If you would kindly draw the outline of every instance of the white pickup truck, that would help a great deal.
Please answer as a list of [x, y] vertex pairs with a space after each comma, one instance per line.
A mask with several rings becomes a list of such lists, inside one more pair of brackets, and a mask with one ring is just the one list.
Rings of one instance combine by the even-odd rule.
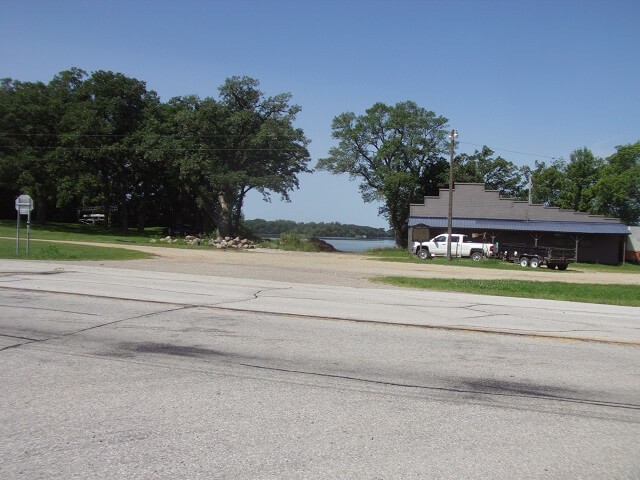
[[[490, 243], [477, 242], [473, 242], [468, 236], [460, 234], [451, 234], [451, 257], [469, 257], [475, 261], [479, 261], [484, 257], [489, 257], [493, 255], [494, 245]], [[447, 240], [448, 234], [441, 234], [430, 240], [425, 242], [414, 242], [412, 246], [412, 252], [422, 259], [426, 259], [438, 256], [447, 256]]]

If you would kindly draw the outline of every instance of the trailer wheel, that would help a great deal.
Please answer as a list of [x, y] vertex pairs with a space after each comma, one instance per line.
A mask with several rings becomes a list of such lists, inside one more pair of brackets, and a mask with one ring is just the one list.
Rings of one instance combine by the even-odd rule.
[[483, 257], [483, 254], [480, 252], [476, 251], [471, 254], [471, 258], [474, 262], [481, 261]]
[[552, 263], [548, 263], [547, 266], [547, 268], [551, 269], [555, 269], [556, 268], [556, 264]]
[[567, 264], [558, 264], [557, 266], [558, 270], [567, 270], [568, 266]]
[[526, 257], [521, 257], [519, 261], [521, 267], [527, 267], [529, 264], [529, 259]]
[[536, 257], [532, 257], [529, 263], [530, 267], [534, 268], [538, 268], [540, 264], [540, 262], [538, 258]]
[[422, 259], [420, 260], [429, 259], [430, 257], [429, 250], [426, 248], [421, 248], [417, 253], [418, 258]]

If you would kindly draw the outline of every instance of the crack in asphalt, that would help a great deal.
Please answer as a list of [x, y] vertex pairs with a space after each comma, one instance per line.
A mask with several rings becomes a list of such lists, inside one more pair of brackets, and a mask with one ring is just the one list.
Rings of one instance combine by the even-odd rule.
[[[337, 321], [397, 327], [414, 328], [482, 334], [488, 334], [550, 340], [571, 341], [589, 343], [605, 344], [632, 347], [640, 347], [640, 341], [599, 338], [593, 338], [547, 335], [534, 332], [506, 330], [471, 326], [465, 327], [446, 325], [431, 325], [395, 322], [365, 319], [358, 319], [341, 317], [268, 311], [244, 308], [237, 308], [223, 305], [238, 302], [242, 303], [256, 299], [255, 293], [250, 299], [225, 301], [213, 304], [182, 304], [168, 301], [135, 299], [124, 297], [109, 296], [74, 292], [65, 292], [28, 288], [19, 288], [0, 286], [0, 290], [23, 291], [61, 295], [71, 295], [92, 298], [96, 298], [165, 305], [177, 305], [181, 308], [208, 308], [229, 311], [235, 311], [293, 318], [311, 319], [331, 321]], [[288, 288], [275, 288], [272, 290], [285, 290]], [[257, 294], [269, 290], [258, 290]], [[4, 347], [1, 351], [13, 347]]]
[[99, 314], [73, 311], [63, 310], [48, 308], [36, 307], [17, 305], [0, 304], [0, 307], [4, 307], [22, 309], [29, 310], [46, 311], [62, 313], [76, 314], [80, 315], [95, 316], [100, 316]]
[[470, 309], [466, 307], [461, 308], [465, 310], [478, 313], [483, 313], [483, 315], [478, 315], [468, 318], [472, 319], [489, 318], [505, 316], [509, 316], [509, 314], [502, 314], [486, 312], [479, 312], [476, 310]]
[[[28, 337], [19, 336], [6, 334], [0, 333], [0, 337], [14, 338], [15, 339], [33, 341], [33, 342], [37, 341], [41, 341], [38, 339], [36, 339]], [[0, 351], [2, 350], [1, 348]]]
[[[475, 311], [475, 308], [486, 306], [491, 306], [489, 305], [476, 305], [464, 307], [462, 308], [478, 312], [484, 313], [488, 314], [483, 316], [473, 317], [473, 319], [478, 318], [482, 318], [494, 316], [510, 316], [510, 313], [496, 313], [488, 312], [479, 309]], [[571, 329], [549, 330], [540, 330], [546, 332], [552, 332], [577, 331], [575, 332], [583, 331], [587, 332], [588, 331], [601, 332], [607, 330], [602, 330], [598, 328], [591, 329]], [[591, 326], [596, 326], [591, 322], [579, 321], [575, 320], [571, 320], [569, 323], [578, 325]], [[640, 327], [629, 327], [635, 330], [636, 329], [640, 329]], [[573, 312], [576, 313], [581, 313], [579, 312]]]
[[[522, 307], [518, 307], [526, 311], [530, 310], [533, 308], [538, 311], [548, 311], [557, 312], [557, 310], [542, 306], [535, 306], [526, 308]], [[476, 308], [487, 307], [491, 308], [497, 306], [490, 304], [470, 304], [459, 308], [466, 308], [471, 309]], [[565, 308], [561, 310], [564, 313], [571, 313], [577, 315], [585, 315], [584, 311], [569, 308]], [[637, 318], [637, 315], [618, 312], [617, 315], [623, 317], [628, 317], [634, 320]], [[606, 313], [589, 312], [589, 316], [590, 315], [608, 318]], [[593, 304], [598, 305], [607, 306], [607, 304]], [[490, 313], [489, 311], [484, 313]]]
[[[276, 288], [261, 289], [255, 292], [248, 294], [252, 296], [243, 299], [225, 300], [205, 305], [200, 305], [201, 307], [206, 308], [216, 308], [225, 309], [225, 307], [221, 307], [221, 305], [230, 304], [243, 303], [248, 302], [259, 299], [261, 294], [272, 291], [287, 290], [291, 290], [291, 287]], [[245, 310], [251, 312], [254, 310]]]
[[71, 336], [88, 331], [117, 324], [122, 322], [144, 318], [147, 318], [155, 315], [188, 309], [198, 307], [194, 305], [183, 305], [176, 308], [159, 311], [125, 318], [108, 322], [61, 334], [42, 339], [32, 339], [25, 337], [14, 337], [10, 335], [0, 334], [0, 336], [28, 340], [28, 341], [0, 348], [0, 352], [11, 349], [16, 348], [34, 343], [42, 343]]

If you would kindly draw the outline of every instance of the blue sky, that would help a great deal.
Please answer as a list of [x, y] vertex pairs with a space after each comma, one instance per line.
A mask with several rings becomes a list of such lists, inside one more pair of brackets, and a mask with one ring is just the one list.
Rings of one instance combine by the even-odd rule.
[[[334, 145], [330, 127], [333, 117], [348, 110], [360, 114], [378, 101], [390, 104], [410, 100], [449, 119], [449, 126], [459, 131], [460, 151], [472, 152], [484, 144], [518, 165], [569, 157], [572, 150], [586, 146], [597, 155], [608, 156], [615, 151], [615, 146], [640, 141], [640, 0], [565, 1], [382, 1], [378, 0], [256, 1], [60, 1], [0, 0], [0, 76], [26, 81], [48, 81], [58, 72], [74, 66], [89, 71], [112, 70], [143, 80], [166, 101], [173, 96], [191, 94], [217, 97], [217, 89], [229, 75], [247, 75], [259, 79], [265, 94], [293, 93], [293, 101], [303, 107], [297, 123], [311, 140], [312, 165]], [[377, 205], [362, 202], [357, 183], [322, 171], [300, 177], [300, 189], [291, 194], [292, 203], [263, 202], [261, 196], [251, 195], [246, 201], [245, 218], [283, 219], [350, 223], [387, 227], [386, 220], [377, 215]]]

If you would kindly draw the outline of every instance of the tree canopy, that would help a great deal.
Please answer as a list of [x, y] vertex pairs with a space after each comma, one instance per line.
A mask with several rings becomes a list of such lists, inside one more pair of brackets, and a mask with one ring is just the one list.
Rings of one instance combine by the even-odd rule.
[[233, 235], [239, 230], [244, 199], [249, 190], [259, 191], [267, 201], [271, 193], [276, 193], [288, 201], [290, 191], [298, 187], [298, 174], [309, 171], [307, 166], [309, 159], [307, 148], [308, 141], [301, 130], [294, 127], [293, 122], [301, 107], [290, 104], [291, 94], [282, 94], [266, 98], [258, 88], [259, 81], [246, 77], [231, 77], [220, 88], [220, 99], [191, 97], [171, 99], [171, 103], [175, 113], [171, 119], [179, 154], [172, 155], [181, 179], [195, 195], [198, 206], [212, 215], [222, 235]]
[[593, 199], [592, 204], [592, 212], [618, 217], [629, 225], [640, 225], [640, 141], [635, 143], [616, 147], [617, 152], [610, 156], [602, 167], [591, 189]]
[[334, 118], [332, 125], [332, 136], [340, 141], [338, 146], [330, 149], [328, 157], [318, 161], [317, 168], [326, 170], [336, 174], [347, 173], [353, 178], [361, 180], [360, 191], [365, 202], [381, 201], [380, 213], [386, 217], [394, 231], [397, 245], [405, 245], [407, 240], [407, 224], [410, 203], [421, 201], [425, 195], [436, 194], [445, 177], [448, 165], [445, 155], [447, 151], [447, 119], [423, 108], [410, 101], [406, 101], [392, 106], [376, 103], [362, 115], [358, 116], [351, 112], [342, 113]]
[[530, 173], [533, 180], [533, 202], [545, 205], [619, 218], [628, 225], [640, 225], [640, 141], [633, 144], [616, 147], [617, 152], [604, 159], [596, 157], [588, 148], [582, 147], [571, 152], [569, 162], [559, 159], [553, 161], [548, 165], [544, 162], [536, 162], [535, 167]]
[[463, 154], [458, 155], [454, 160], [454, 177], [456, 182], [461, 183], [484, 183], [487, 189], [498, 190], [502, 196], [514, 198], [521, 198], [524, 194], [526, 186], [523, 176], [524, 171], [511, 162], [499, 156], [494, 158], [494, 151], [484, 145], [480, 151], [476, 150], [473, 155]]
[[298, 174], [309, 171], [308, 141], [302, 130], [293, 126], [300, 107], [292, 103], [288, 93], [267, 97], [258, 89], [259, 81], [248, 77], [230, 77], [221, 85], [219, 99], [192, 96], [176, 97], [162, 104], [154, 91], [148, 91], [144, 82], [118, 73], [98, 71], [89, 75], [78, 68], [59, 73], [49, 84], [21, 82], [5, 78], [0, 84], [0, 188], [13, 194], [29, 193], [36, 199], [39, 221], [45, 222], [47, 211], [52, 210], [54, 219], [71, 219], [78, 208], [98, 205], [109, 220], [127, 229], [131, 217], [141, 230], [150, 221], [165, 223], [193, 223], [204, 229], [218, 228], [223, 235], [235, 235], [239, 229], [244, 198], [250, 190], [259, 191], [267, 201], [274, 192], [289, 201], [289, 192], [298, 187]]

